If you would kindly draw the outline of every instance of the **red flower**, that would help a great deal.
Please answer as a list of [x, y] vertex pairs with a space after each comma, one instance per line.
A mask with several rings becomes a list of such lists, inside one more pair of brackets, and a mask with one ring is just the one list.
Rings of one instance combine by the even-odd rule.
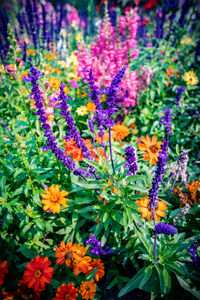
[[154, 7], [157, 6], [157, 0], [149, 0], [144, 6], [144, 10], [149, 10]]
[[143, 24], [146, 24], [144, 25], [149, 24], [149, 22], [150, 22], [148, 18], [143, 18]]
[[3, 261], [1, 262], [0, 260], [0, 286], [3, 285], [4, 281], [5, 275], [8, 274], [8, 268], [7, 261]]
[[64, 282], [60, 287], [58, 287], [56, 294], [55, 300], [64, 300], [68, 299], [71, 300], [75, 300], [77, 298], [78, 294], [78, 289], [74, 287], [74, 283], [69, 283], [67, 286]]
[[52, 267], [48, 267], [50, 266], [50, 262], [48, 258], [46, 257], [41, 257], [38, 255], [37, 254], [36, 258], [31, 260], [31, 263], [26, 264], [26, 268], [29, 269], [25, 271], [24, 274], [23, 278], [25, 282], [28, 282], [28, 288], [30, 288], [34, 287], [34, 291], [43, 290], [45, 289], [45, 285], [46, 283], [50, 283], [50, 279], [53, 275], [53, 269]]

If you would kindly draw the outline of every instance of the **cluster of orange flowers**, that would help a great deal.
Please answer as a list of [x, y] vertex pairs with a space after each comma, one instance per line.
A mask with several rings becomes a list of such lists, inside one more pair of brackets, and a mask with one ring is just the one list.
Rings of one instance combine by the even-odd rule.
[[70, 199], [64, 198], [69, 194], [68, 192], [64, 190], [60, 191], [59, 185], [53, 185], [48, 188], [50, 189], [46, 189], [44, 194], [42, 194], [42, 202], [44, 205], [43, 210], [47, 212], [58, 213], [60, 213], [61, 206], [66, 207], [68, 207], [69, 206], [65, 203]]
[[138, 143], [139, 150], [144, 151], [146, 152], [143, 155], [143, 157], [144, 161], [149, 160], [149, 164], [151, 165], [155, 165], [158, 159], [158, 154], [161, 148], [162, 142], [158, 142], [157, 140], [157, 136], [155, 134], [152, 138], [152, 141], [149, 136], [150, 135], [146, 135], [146, 140], [144, 137], [140, 137], [140, 139], [141, 143]]
[[[95, 280], [98, 281], [105, 275], [104, 269], [104, 265], [99, 258], [92, 261], [92, 257], [86, 256], [87, 248], [82, 246], [75, 243], [73, 244], [69, 242], [65, 244], [63, 241], [60, 243], [60, 247], [56, 248], [56, 252], [55, 257], [57, 257], [56, 263], [60, 265], [64, 264], [68, 267], [72, 268], [76, 277], [80, 271], [85, 274], [88, 275], [93, 269], [97, 268], [97, 271], [95, 275]], [[68, 284], [68, 287], [64, 284], [58, 288], [55, 300], [62, 299], [76, 299], [78, 290], [74, 286], [74, 284]], [[82, 281], [79, 291], [83, 299], [92, 299], [96, 292], [96, 285], [93, 279], [90, 281]], [[70, 298], [60, 298], [64, 296], [72, 297]]]
[[[13, 293], [4, 291], [2, 293], [4, 299], [10, 300], [14, 299], [18, 297], [29, 300], [37, 300], [40, 298], [41, 294], [46, 288], [46, 284], [49, 284], [53, 275], [54, 268], [50, 266], [50, 262], [48, 257], [41, 257], [37, 254], [36, 258], [31, 260], [31, 262], [26, 265], [26, 269], [23, 275], [23, 280], [18, 281], [18, 287]], [[73, 268], [75, 275], [78, 275], [80, 271], [87, 275], [94, 269], [97, 268], [95, 276], [95, 280], [98, 281], [104, 276], [104, 265], [100, 259], [93, 259], [85, 255], [88, 249], [78, 244], [73, 244], [69, 241], [65, 246], [65, 242], [61, 242], [60, 247], [56, 248], [56, 252], [55, 256], [59, 258], [55, 262], [61, 265], [64, 263], [69, 267]], [[94, 280], [89, 281], [82, 281], [79, 289], [74, 287], [74, 283], [69, 283], [67, 286], [64, 282], [60, 287], [57, 288], [56, 295], [52, 300], [61, 300], [66, 299], [75, 300], [78, 296], [78, 292], [80, 293], [83, 299], [93, 299], [96, 293], [96, 284]], [[4, 261], [0, 263], [0, 285], [3, 284], [5, 275], [8, 273], [7, 263], [8, 262]]]
[[[139, 209], [142, 213], [141, 218], [147, 218], [148, 221], [151, 221], [152, 219], [152, 213], [151, 209], [149, 205], [149, 201], [150, 201], [148, 196], [136, 201], [135, 203], [139, 206]], [[161, 217], [165, 217], [166, 215], [167, 214], [163, 211], [167, 210], [167, 207], [164, 201], [158, 200], [157, 206], [155, 212], [155, 221], [160, 221]]]
[[189, 203], [191, 206], [197, 203], [200, 203], [200, 180], [197, 180], [195, 183], [194, 179], [191, 184], [187, 184], [186, 187], [187, 190], [188, 188], [188, 191], [184, 193], [181, 190], [179, 186], [177, 186], [177, 188], [179, 195], [181, 199], [181, 208], [184, 204]]
[[[180, 78], [181, 74], [180, 76], [180, 72], [175, 71], [172, 67], [168, 67], [165, 73], [166, 76], [170, 77], [175, 76], [179, 78]], [[166, 87], [170, 86], [168, 85], [172, 86], [172, 82], [166, 81], [165, 84]]]

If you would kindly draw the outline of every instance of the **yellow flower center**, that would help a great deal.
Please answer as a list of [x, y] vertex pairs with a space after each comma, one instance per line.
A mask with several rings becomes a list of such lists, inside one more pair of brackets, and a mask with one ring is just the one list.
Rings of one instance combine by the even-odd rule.
[[153, 145], [148, 148], [150, 149], [152, 153], [157, 153], [159, 149], [158, 148], [156, 145]]
[[51, 201], [53, 202], [57, 202], [58, 198], [57, 200], [57, 195], [55, 194], [54, 193], [51, 197]]
[[42, 270], [41, 269], [37, 269], [34, 275], [35, 275], [36, 278], [40, 278], [42, 274]]

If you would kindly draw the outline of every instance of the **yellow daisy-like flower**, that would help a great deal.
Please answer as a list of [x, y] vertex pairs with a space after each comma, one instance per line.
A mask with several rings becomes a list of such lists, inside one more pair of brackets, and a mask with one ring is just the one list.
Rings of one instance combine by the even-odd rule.
[[64, 90], [65, 94], [68, 95], [69, 93], [69, 88], [66, 86], [65, 85]]
[[195, 73], [193, 72], [195, 71], [188, 71], [190, 72], [185, 72], [184, 76], [183, 77], [184, 81], [186, 81], [186, 84], [189, 85], [197, 85], [199, 81]]
[[59, 88], [61, 81], [57, 78], [50, 78], [49, 81], [50, 86], [57, 90], [59, 90]]
[[181, 44], [187, 45], [191, 45], [196, 46], [196, 43], [190, 38], [188, 37], [186, 37], [181, 40]]
[[88, 110], [87, 110], [86, 106], [80, 106], [79, 109], [78, 107], [76, 111], [79, 116], [83, 116], [87, 114], [88, 114]]
[[67, 207], [69, 206], [65, 203], [70, 199], [66, 199], [65, 196], [67, 196], [69, 194], [68, 192], [64, 190], [60, 191], [59, 185], [52, 185], [48, 190], [47, 189], [43, 195], [42, 193], [42, 202], [44, 205], [43, 210], [47, 211], [49, 210], [54, 213], [60, 213], [61, 205], [65, 207]]

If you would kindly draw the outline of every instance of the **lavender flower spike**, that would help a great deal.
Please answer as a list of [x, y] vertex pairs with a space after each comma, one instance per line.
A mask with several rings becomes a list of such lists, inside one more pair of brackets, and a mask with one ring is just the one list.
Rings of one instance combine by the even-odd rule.
[[133, 175], [135, 175], [138, 169], [137, 162], [137, 160], [135, 150], [133, 147], [129, 146], [127, 148], [126, 146], [125, 152], [127, 163], [124, 167], [127, 168], [129, 168], [129, 172], [127, 174], [128, 176]]
[[165, 234], [167, 235], [176, 234], [178, 233], [177, 229], [173, 226], [168, 224], [162, 223], [157, 224], [155, 226], [155, 230], [157, 234]]
[[161, 147], [162, 151], [159, 152], [158, 156], [158, 160], [156, 166], [155, 175], [152, 182], [152, 187], [149, 191], [149, 200], [150, 198], [149, 205], [151, 209], [152, 213], [153, 220], [155, 216], [155, 212], [157, 205], [158, 197], [159, 183], [161, 183], [163, 181], [162, 176], [164, 174], [167, 157], [168, 142], [165, 140], [163, 140], [163, 144]]
[[53, 132], [54, 131], [50, 130], [50, 125], [46, 123], [47, 119], [48, 119], [45, 115], [44, 105], [42, 99], [39, 88], [39, 84], [37, 82], [40, 76], [44, 75], [39, 71], [33, 67], [32, 68], [31, 66], [30, 71], [31, 74], [28, 74], [28, 79], [27, 77], [26, 81], [31, 81], [32, 91], [32, 96], [35, 101], [35, 106], [36, 104], [37, 111], [35, 114], [40, 116], [39, 121], [40, 121], [45, 132], [44, 136], [48, 138], [47, 139], [46, 141], [48, 146], [44, 147], [42, 151], [46, 151], [50, 149], [55, 155], [63, 164], [63, 165], [68, 167], [69, 171], [75, 169], [75, 164], [71, 158], [67, 157], [67, 155], [61, 149], [57, 147], [57, 142], [55, 142], [56, 138], [53, 136]]
[[167, 135], [172, 134], [171, 125], [171, 123], [170, 123], [172, 119], [170, 110], [167, 108], [165, 108], [165, 113], [162, 119], [161, 120], [160, 124], [164, 124], [166, 127], [166, 129]]

